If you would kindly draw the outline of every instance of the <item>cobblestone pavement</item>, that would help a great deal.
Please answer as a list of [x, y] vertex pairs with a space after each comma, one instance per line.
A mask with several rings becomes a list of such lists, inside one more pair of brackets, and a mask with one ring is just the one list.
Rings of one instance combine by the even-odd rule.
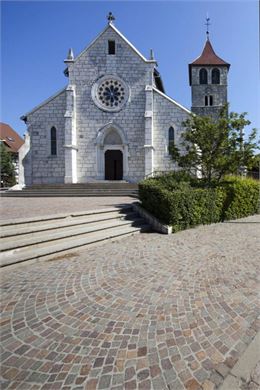
[[0, 198], [0, 220], [4, 220], [16, 218], [25, 218], [37, 216], [42, 216], [52, 214], [90, 210], [99, 209], [109, 207], [117, 206], [134, 202], [137, 199], [130, 197], [48, 197], [42, 198]]
[[178, 390], [185, 388], [191, 390], [211, 390], [220, 384], [241, 355], [260, 327], [257, 317], [259, 310], [259, 301], [257, 297], [258, 284], [260, 215], [233, 222], [200, 227], [168, 236], [154, 233], [131, 236], [64, 257], [57, 257], [50, 261], [7, 268], [2, 271], [1, 317], [1, 333], [2, 389], [101, 389], [127, 390], [132, 389]]

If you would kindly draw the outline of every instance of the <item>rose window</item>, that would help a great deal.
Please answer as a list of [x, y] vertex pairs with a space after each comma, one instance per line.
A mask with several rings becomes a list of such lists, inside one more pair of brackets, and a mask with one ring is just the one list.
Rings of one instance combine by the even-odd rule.
[[122, 105], [125, 100], [125, 89], [122, 83], [116, 80], [105, 80], [98, 88], [98, 99], [100, 103], [104, 106], [108, 108], [115, 108]]

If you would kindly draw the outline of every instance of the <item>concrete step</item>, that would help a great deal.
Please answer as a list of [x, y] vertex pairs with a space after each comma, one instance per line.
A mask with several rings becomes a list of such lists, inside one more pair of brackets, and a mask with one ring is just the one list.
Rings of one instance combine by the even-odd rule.
[[21, 252], [20, 248], [29, 247], [33, 250], [41, 244], [46, 242], [50, 243], [53, 241], [59, 240], [60, 244], [64, 240], [68, 238], [84, 235], [90, 233], [117, 227], [122, 227], [128, 225], [136, 226], [143, 222], [142, 218], [137, 218], [135, 217], [134, 221], [132, 220], [113, 219], [109, 221], [98, 221], [90, 223], [86, 226], [66, 226], [68, 227], [50, 229], [44, 232], [40, 231], [33, 233], [29, 234], [24, 234], [17, 236], [14, 241], [14, 237], [9, 237], [1, 240], [1, 247], [0, 252], [4, 252], [9, 250], [13, 250], [13, 254]]
[[48, 256], [55, 256], [56, 253], [65, 253], [74, 249], [97, 243], [112, 238], [120, 237], [124, 235], [137, 233], [144, 230], [146, 231], [150, 229], [149, 225], [133, 210], [132, 205], [126, 205], [120, 209], [115, 207], [99, 210], [77, 212], [70, 214], [61, 214], [49, 216], [3, 221], [0, 222], [1, 232], [1, 241], [0, 266], [4, 266], [25, 261]]
[[66, 219], [64, 218], [69, 218], [88, 217], [98, 215], [107, 215], [110, 213], [117, 212], [123, 214], [133, 211], [133, 208], [131, 204], [126, 204], [119, 207], [108, 207], [103, 209], [93, 210], [85, 210], [76, 212], [51, 214], [35, 216], [36, 217], [20, 218], [14, 219], [0, 220], [0, 225], [1, 229], [11, 227], [13, 228], [15, 225], [20, 226], [24, 225], [32, 224], [40, 222], [47, 222], [52, 223], [54, 220], [59, 221]]
[[129, 219], [137, 217], [137, 213], [132, 211], [126, 211], [123, 213], [120, 211], [115, 211], [114, 210], [109, 212], [91, 214], [79, 215], [80, 216], [71, 215], [64, 217], [57, 218], [50, 220], [44, 220], [30, 221], [7, 225], [1, 227], [0, 236], [2, 238], [14, 239], [13, 238], [14, 235], [18, 240], [20, 235], [25, 236], [29, 234], [33, 234], [39, 232], [51, 231], [55, 232], [55, 230], [63, 228], [78, 227], [97, 222], [103, 222], [116, 219]]
[[120, 182], [101, 181], [99, 182], [84, 183], [68, 184], [41, 184], [29, 186], [20, 191], [16, 190], [12, 191], [12, 190], [0, 193], [0, 196], [5, 197], [37, 197], [68, 196], [77, 196], [81, 197], [90, 196], [134, 196], [134, 197], [138, 196], [138, 184], [134, 183]]
[[11, 191], [0, 193], [0, 197], [130, 197], [138, 197], [138, 191], [121, 191], [123, 192], [115, 191], [95, 191], [91, 192], [87, 191], [74, 191], [68, 192], [58, 191], [38, 191]]
[[48, 256], [58, 254], [67, 253], [72, 250], [85, 247], [92, 244], [107, 240], [112, 238], [116, 238], [121, 237], [127, 235], [138, 233], [150, 230], [150, 226], [144, 223], [138, 226], [125, 225], [127, 226], [114, 227], [107, 230], [95, 231], [82, 236], [79, 238], [72, 237], [61, 242], [59, 240], [55, 242], [55, 241], [50, 245], [44, 244], [40, 244], [39, 247], [32, 250], [27, 248], [26, 250], [20, 251], [20, 253], [13, 253], [13, 251], [9, 251], [2, 254], [0, 254], [0, 265], [1, 267], [22, 262], [28, 260], [37, 259]]
[[99, 181], [97, 182], [80, 183], [68, 184], [34, 184], [30, 186], [25, 187], [24, 189], [32, 189], [47, 188], [45, 189], [52, 188], [85, 188], [83, 189], [90, 188], [116, 188], [133, 189], [137, 189], [139, 184], [135, 183], [131, 183], [119, 181]]

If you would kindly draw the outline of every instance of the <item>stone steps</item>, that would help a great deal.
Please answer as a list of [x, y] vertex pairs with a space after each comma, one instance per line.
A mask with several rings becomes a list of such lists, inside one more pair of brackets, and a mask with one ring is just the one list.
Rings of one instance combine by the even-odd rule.
[[35, 189], [35, 190], [10, 191], [0, 193], [0, 197], [123, 197], [127, 196], [134, 197], [138, 197], [138, 190], [124, 190], [102, 189], [84, 190], [80, 189], [66, 190], [53, 189], [45, 190], [40, 190]]
[[149, 225], [133, 211], [131, 206], [127, 206], [120, 210], [113, 208], [106, 210], [95, 211], [70, 215], [53, 216], [53, 218], [37, 218], [13, 221], [9, 222], [1, 222], [1, 243], [0, 266], [4, 266], [29, 260], [53, 256], [58, 253], [63, 254], [75, 249], [85, 247], [89, 245], [109, 239], [150, 230]]
[[20, 222], [15, 220], [8, 224], [7, 226], [1, 225], [0, 221], [0, 238], [7, 238], [20, 235], [26, 235], [37, 232], [43, 232], [47, 230], [51, 230], [55, 231], [56, 229], [76, 227], [84, 226], [91, 223], [104, 221], [108, 221], [112, 219], [120, 219], [125, 218], [125, 219], [133, 217], [137, 215], [135, 212], [128, 213], [127, 215], [117, 210], [116, 211], [108, 209], [101, 211], [97, 214], [92, 214], [92, 212], [87, 213], [82, 215], [81, 213], [75, 213], [68, 216], [68, 215], [61, 214], [53, 217], [50, 221], [50, 219], [45, 220], [37, 218], [35, 220], [29, 219], [28, 222], [24, 219]]
[[138, 185], [133, 183], [117, 182], [95, 182], [91, 183], [63, 184], [35, 185], [26, 187], [22, 190], [13, 190], [1, 192], [0, 195], [2, 197], [71, 197], [82, 197], [127, 196], [138, 197]]
[[90, 189], [106, 189], [104, 188], [111, 189], [138, 189], [138, 184], [118, 181], [100, 181], [98, 182], [81, 183], [69, 184], [34, 184], [30, 186], [25, 187], [24, 190], [37, 189], [52, 189], [50, 188], [59, 189], [66, 188], [66, 189], [70, 188], [75, 189], [75, 188]]

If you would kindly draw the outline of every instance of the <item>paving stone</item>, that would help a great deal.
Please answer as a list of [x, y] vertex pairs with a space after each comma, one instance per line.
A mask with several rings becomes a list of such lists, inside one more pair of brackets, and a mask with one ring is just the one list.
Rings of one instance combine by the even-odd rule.
[[101, 377], [99, 381], [98, 388], [101, 389], [106, 389], [110, 387], [110, 384], [112, 377], [111, 375], [105, 375], [101, 376]]
[[213, 372], [210, 377], [210, 381], [212, 382], [217, 386], [219, 386], [223, 381], [223, 380], [222, 376], [217, 373], [218, 372]]
[[136, 380], [132, 380], [132, 381], [125, 382], [125, 389], [128, 390], [133, 390], [137, 388], [137, 384]]
[[200, 382], [198, 383], [202, 383], [208, 378], [209, 374], [205, 369], [202, 368], [194, 372], [194, 374], [195, 378]]
[[201, 387], [199, 383], [199, 381], [198, 383], [195, 379], [191, 379], [185, 383], [185, 388], [188, 390], [199, 390]]
[[[245, 345], [255, 334], [259, 304], [255, 292], [258, 288], [256, 276], [258, 250], [256, 244], [255, 224], [220, 224], [205, 226], [168, 236], [152, 233], [116, 240], [80, 252], [74, 259], [63, 257], [58, 260], [19, 266], [11, 273], [3, 269], [1, 280], [4, 294], [1, 298], [4, 331], [2, 375], [8, 387], [26, 390], [45, 388], [52, 390], [63, 388], [80, 389], [113, 388], [119, 390], [149, 387], [156, 390], [185, 388], [186, 384], [196, 389], [197, 383], [205, 390], [222, 383], [225, 370], [233, 367]], [[207, 246], [200, 245], [200, 242], [207, 242]], [[246, 233], [247, 243], [242, 240]]]
[[148, 380], [143, 381], [138, 384], [138, 389], [143, 390], [150, 390], [151, 388], [151, 383], [150, 379], [146, 379]]
[[142, 356], [146, 356], [147, 352], [147, 347], [142, 347], [138, 349], [137, 354], [138, 357]]
[[86, 382], [85, 387], [85, 389], [88, 390], [95, 390], [97, 387], [98, 380], [96, 379], [90, 379]]
[[205, 390], [215, 390], [215, 384], [209, 380], [207, 379], [202, 385], [202, 389]]
[[135, 371], [134, 367], [128, 367], [127, 369], [126, 367], [125, 374], [125, 381], [128, 381], [134, 377], [136, 372]]
[[149, 370], [147, 369], [145, 370], [140, 371], [137, 373], [137, 377], [139, 381], [143, 380], [149, 377]]
[[219, 375], [220, 374], [224, 379], [227, 376], [230, 370], [230, 369], [226, 364], [222, 363], [221, 363], [216, 366], [215, 365], [215, 369]]

